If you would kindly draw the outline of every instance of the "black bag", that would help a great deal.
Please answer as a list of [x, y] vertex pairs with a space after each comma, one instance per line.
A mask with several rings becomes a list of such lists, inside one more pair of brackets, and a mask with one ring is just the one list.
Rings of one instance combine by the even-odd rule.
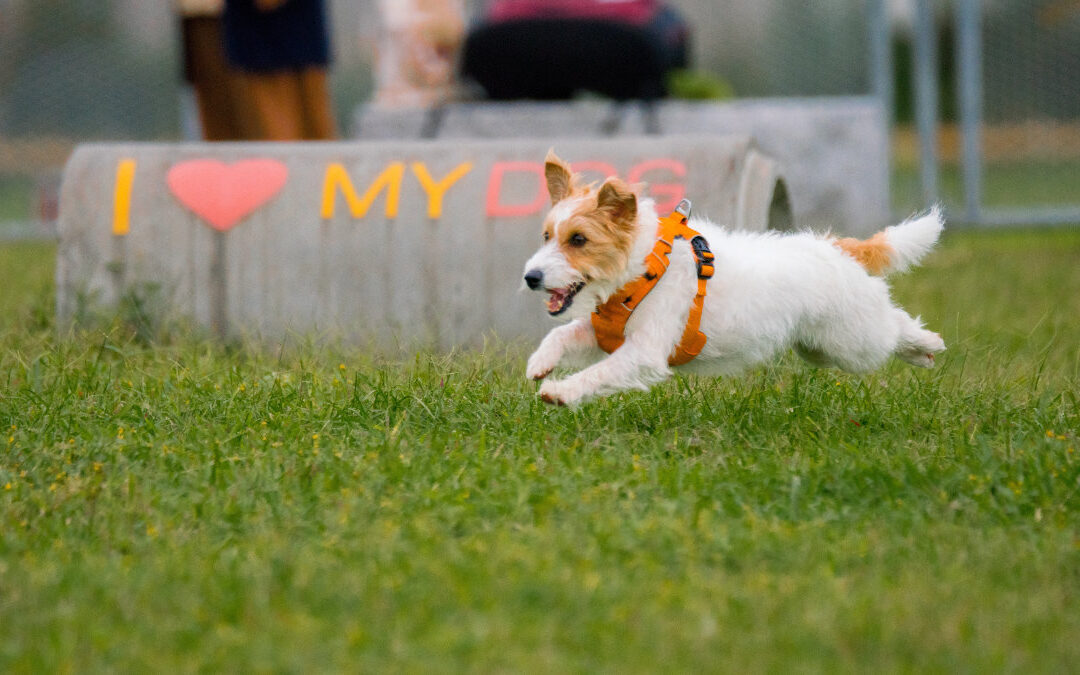
[[583, 89], [619, 100], [639, 99], [652, 100], [666, 96], [665, 78], [672, 69], [687, 67], [688, 28], [679, 14], [656, 0], [495, 0], [488, 5], [479, 22], [467, 34], [462, 63], [462, 75], [477, 82], [494, 100], [526, 99], [547, 100], [567, 100]]

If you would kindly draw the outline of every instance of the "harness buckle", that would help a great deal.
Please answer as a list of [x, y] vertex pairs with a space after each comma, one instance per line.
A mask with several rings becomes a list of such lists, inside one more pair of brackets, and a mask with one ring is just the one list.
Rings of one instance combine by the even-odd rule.
[[674, 210], [682, 215], [687, 218], [691, 217], [690, 216], [691, 210], [692, 205], [689, 199], [684, 198], [677, 205]]
[[707, 240], [702, 235], [697, 235], [691, 239], [690, 243], [693, 249], [697, 270], [698, 279], [710, 279], [714, 272], [713, 262], [715, 258], [709, 247]]

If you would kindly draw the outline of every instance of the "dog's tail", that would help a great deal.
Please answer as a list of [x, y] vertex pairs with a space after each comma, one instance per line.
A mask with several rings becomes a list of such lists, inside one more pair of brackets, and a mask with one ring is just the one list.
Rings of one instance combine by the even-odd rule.
[[858, 261], [870, 274], [884, 275], [905, 270], [918, 262], [935, 244], [943, 228], [943, 218], [939, 207], [935, 206], [927, 214], [910, 219], [898, 225], [890, 226], [866, 240], [850, 238], [836, 239], [833, 244]]

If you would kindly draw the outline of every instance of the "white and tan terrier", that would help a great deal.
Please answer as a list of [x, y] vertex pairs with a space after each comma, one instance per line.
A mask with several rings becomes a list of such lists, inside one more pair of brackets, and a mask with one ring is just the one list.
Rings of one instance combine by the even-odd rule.
[[545, 294], [547, 313], [570, 321], [551, 330], [527, 362], [527, 377], [544, 380], [564, 359], [587, 367], [562, 379], [545, 379], [538, 394], [549, 403], [571, 406], [591, 397], [629, 389], [645, 389], [678, 371], [717, 375], [735, 374], [791, 348], [811, 364], [859, 373], [880, 367], [892, 354], [917, 367], [933, 367], [935, 354], [946, 349], [942, 338], [893, 303], [882, 276], [905, 269], [919, 261], [935, 244], [944, 225], [939, 209], [887, 229], [864, 241], [807, 233], [784, 234], [731, 231], [703, 219], [683, 219], [676, 236], [665, 235], [653, 201], [637, 195], [637, 188], [612, 177], [597, 189], [584, 183], [551, 151], [544, 166], [552, 206], [543, 223], [543, 244], [524, 266], [524, 280], [528, 288]]

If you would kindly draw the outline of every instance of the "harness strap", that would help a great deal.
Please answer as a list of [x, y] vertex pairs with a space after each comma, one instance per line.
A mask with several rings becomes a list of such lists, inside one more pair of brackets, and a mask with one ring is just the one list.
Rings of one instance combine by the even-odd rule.
[[590, 316], [598, 344], [606, 353], [612, 353], [625, 342], [625, 325], [636, 307], [656, 285], [667, 270], [674, 241], [679, 238], [690, 241], [696, 261], [698, 281], [697, 289], [682, 337], [669, 356], [668, 363], [673, 366], [685, 364], [698, 355], [706, 342], [706, 336], [699, 330], [708, 280], [714, 273], [714, 257], [705, 238], [687, 225], [691, 202], [683, 199], [673, 212], [659, 220], [655, 246], [645, 259], [646, 270], [643, 275], [628, 283], [617, 291]]

